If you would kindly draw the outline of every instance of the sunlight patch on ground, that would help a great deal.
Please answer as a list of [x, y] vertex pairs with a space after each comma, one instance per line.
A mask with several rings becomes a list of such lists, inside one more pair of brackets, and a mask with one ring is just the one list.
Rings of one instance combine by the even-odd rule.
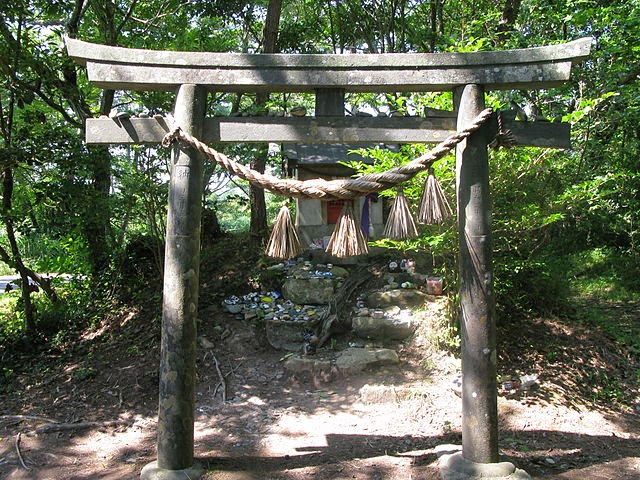
[[[582, 434], [586, 431], [599, 431], [601, 436], [614, 436], [620, 438], [626, 438], [639, 437], [638, 432], [630, 432], [606, 419], [604, 415], [596, 411], [590, 411], [586, 407], [572, 408], [562, 405], [545, 405], [545, 419], [538, 418], [539, 409], [535, 409], [520, 401], [500, 398], [499, 401], [500, 429], [511, 429], [517, 431], [539, 430], [544, 422], [545, 430], [568, 433]], [[517, 419], [517, 423], [510, 420]]]
[[556, 480], [566, 479], [569, 480], [582, 479], [595, 480], [608, 480], [612, 479], [621, 480], [637, 480], [640, 476], [640, 457], [629, 457], [580, 469], [575, 469], [565, 473], [546, 475], [537, 478], [541, 479]]
[[[260, 441], [260, 447], [262, 455], [305, 455], [323, 450], [328, 447], [326, 436], [336, 431], [336, 425], [352, 425], [354, 430], [358, 430], [362, 419], [352, 414], [341, 412], [335, 415], [317, 415], [300, 413], [292, 414], [282, 417], [274, 424]], [[302, 436], [304, 440], [304, 447], [300, 447]]]
[[74, 440], [73, 452], [78, 456], [95, 458], [96, 463], [108, 467], [113, 464], [133, 464], [143, 461], [150, 461], [155, 452], [146, 452], [143, 446], [148, 444], [150, 437], [155, 437], [157, 423], [156, 419], [144, 417], [137, 417], [131, 426], [113, 429], [109, 428], [94, 431], [86, 437], [79, 437]]
[[[17, 458], [13, 442], [6, 441], [7, 450], [0, 448], [0, 455], [10, 464], [16, 465], [14, 469], [7, 472], [6, 480], [50, 480], [54, 478], [50, 474], [51, 470], [58, 472], [58, 479], [70, 478], [73, 471], [73, 478], [94, 478], [98, 471], [100, 479], [112, 480], [137, 477], [137, 471], [143, 465], [150, 462], [155, 455], [155, 451], [149, 450], [150, 438], [155, 437], [156, 427], [156, 419], [136, 416], [131, 425], [119, 427], [92, 428], [88, 430], [76, 430], [73, 434], [55, 433], [40, 435], [23, 435], [20, 444], [21, 457], [28, 470], [21, 465]], [[58, 435], [58, 441], [53, 445], [45, 438], [49, 435]], [[86, 465], [86, 471], [79, 469], [78, 465]], [[0, 438], [0, 445], [5, 444], [4, 439]]]

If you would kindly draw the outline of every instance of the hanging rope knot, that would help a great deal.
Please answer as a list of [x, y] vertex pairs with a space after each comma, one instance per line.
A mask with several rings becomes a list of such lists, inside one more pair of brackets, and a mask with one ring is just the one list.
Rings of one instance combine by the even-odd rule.
[[181, 130], [179, 126], [175, 126], [163, 137], [162, 142], [162, 146], [166, 148], [170, 147], [172, 143], [176, 140], [180, 138]]
[[498, 130], [494, 138], [488, 145], [491, 148], [495, 149], [499, 149], [500, 147], [509, 148], [515, 145], [515, 137], [512, 131], [508, 129], [505, 130], [503, 126], [502, 116], [500, 111], [496, 111], [496, 115]]

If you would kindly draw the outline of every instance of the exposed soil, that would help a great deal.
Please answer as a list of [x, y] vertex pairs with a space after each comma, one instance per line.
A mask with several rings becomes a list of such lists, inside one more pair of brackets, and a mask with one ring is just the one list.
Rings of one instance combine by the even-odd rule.
[[[195, 457], [208, 470], [204, 478], [228, 480], [377, 479], [439, 479], [435, 446], [461, 443], [461, 401], [451, 386], [459, 371], [459, 360], [432, 347], [428, 339], [428, 324], [410, 341], [392, 345], [400, 352], [401, 364], [323, 383], [292, 378], [283, 368], [283, 353], [272, 349], [257, 326], [219, 310], [219, 298], [206, 292], [220, 285], [202, 287], [205, 303], [200, 314], [195, 436]], [[0, 478], [10, 480], [138, 479], [143, 466], [156, 459], [155, 447], [159, 349], [158, 299], [148, 301], [151, 309], [126, 309], [105, 320], [101, 327], [62, 349], [20, 355], [25, 371], [12, 377], [0, 396]], [[640, 479], [639, 358], [598, 331], [563, 318], [535, 318], [513, 323], [500, 329], [501, 375], [538, 374], [540, 385], [525, 391], [501, 390], [499, 398], [501, 452], [536, 479]], [[109, 422], [118, 420], [122, 424], [97, 424], [58, 432], [56, 423]], [[639, 304], [614, 305], [638, 326]], [[224, 403], [216, 362], [227, 383]], [[351, 339], [342, 335], [333, 346], [338, 349]], [[49, 433], [34, 433], [48, 424]]]

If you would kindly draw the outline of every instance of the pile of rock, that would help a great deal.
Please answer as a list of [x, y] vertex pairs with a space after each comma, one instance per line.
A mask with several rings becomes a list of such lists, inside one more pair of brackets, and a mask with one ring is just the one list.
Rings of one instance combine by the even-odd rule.
[[399, 364], [400, 360], [396, 351], [388, 348], [368, 347], [358, 348], [354, 346], [330, 355], [312, 356], [289, 356], [284, 365], [286, 370], [300, 379], [305, 380], [324, 382], [329, 382], [340, 376], [351, 375], [370, 369]]
[[227, 311], [247, 320], [260, 320], [265, 322], [267, 340], [274, 348], [291, 351], [301, 351], [305, 343], [309, 342], [329, 313], [330, 305], [337, 287], [348, 274], [348, 270], [328, 264], [314, 265], [310, 262], [298, 261], [291, 261], [273, 265], [272, 269], [282, 270], [286, 279], [282, 287], [282, 293], [275, 291], [265, 293], [253, 292], [242, 297], [232, 296], [223, 301], [223, 306]]
[[322, 264], [314, 265], [310, 262], [303, 262], [287, 268], [285, 281], [282, 288], [284, 297], [298, 304], [323, 305], [329, 305], [333, 299], [336, 289], [342, 281], [349, 273], [346, 269], [330, 264]]
[[373, 292], [368, 295], [359, 298], [352, 320], [352, 327], [355, 334], [361, 338], [385, 340], [402, 340], [411, 336], [418, 326], [418, 321], [413, 313], [415, 308], [423, 304], [430, 299], [428, 295], [417, 289], [400, 288]]
[[326, 313], [327, 308], [315, 305], [302, 305], [286, 299], [278, 292], [273, 291], [263, 294], [256, 292], [251, 293], [242, 297], [232, 296], [224, 300], [223, 306], [227, 312], [235, 314], [246, 320], [281, 320], [299, 322], [306, 322], [313, 320]]
[[318, 354], [310, 357], [305, 354], [314, 353], [320, 332], [329, 331], [326, 327], [336, 316], [337, 297], [344, 297], [344, 291], [350, 291], [347, 269], [329, 264], [314, 264], [308, 261], [290, 261], [274, 265], [269, 269], [281, 271], [283, 278], [281, 292], [251, 293], [242, 297], [231, 296], [222, 303], [226, 310], [246, 320], [259, 320], [264, 322], [267, 340], [276, 349], [304, 354], [299, 356], [287, 356], [284, 368], [297, 375], [309, 375], [327, 380], [338, 374], [350, 374], [373, 367], [399, 363], [398, 355], [393, 349], [379, 348], [380, 343], [405, 340], [414, 334], [420, 322], [419, 307], [435, 299], [432, 294], [441, 294], [442, 279], [416, 273], [415, 262], [406, 259], [396, 262], [390, 262], [382, 278], [383, 283], [377, 290], [360, 293], [354, 304], [341, 305], [341, 309], [350, 311], [351, 326], [354, 334], [364, 340], [361, 346], [352, 341], [348, 349], [338, 352], [320, 350]]

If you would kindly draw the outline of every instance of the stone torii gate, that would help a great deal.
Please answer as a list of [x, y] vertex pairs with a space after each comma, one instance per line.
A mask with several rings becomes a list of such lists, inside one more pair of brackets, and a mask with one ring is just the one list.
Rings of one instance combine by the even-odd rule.
[[[485, 109], [484, 93], [489, 90], [538, 89], [559, 86], [569, 80], [572, 65], [588, 57], [591, 40], [586, 38], [560, 45], [505, 51], [464, 53], [341, 55], [257, 54], [210, 53], [136, 50], [93, 44], [66, 38], [68, 54], [87, 69], [89, 82], [106, 89], [125, 90], [173, 91], [177, 93], [173, 119], [186, 132], [206, 142], [387, 143], [436, 143], [467, 124]], [[498, 131], [495, 117], [457, 146], [456, 159], [457, 197], [460, 252], [460, 285], [463, 391], [462, 453], [452, 456], [445, 470], [469, 475], [522, 477], [511, 463], [499, 462], [498, 447], [495, 326], [489, 195], [488, 144]], [[202, 157], [192, 146], [173, 144], [165, 258], [158, 429], [158, 460], [142, 469], [141, 479], [193, 479], [202, 476], [202, 469], [195, 464], [193, 448], [196, 339], [196, 321], [198, 306]], [[342, 99], [345, 92], [401, 92], [454, 91], [455, 110], [451, 115], [430, 117], [369, 118], [320, 115], [302, 118], [204, 118], [207, 92], [316, 92], [317, 112], [332, 112], [336, 110], [317, 103], [322, 99]], [[102, 118], [86, 120], [87, 143], [118, 144], [160, 144], [172, 122], [160, 117], [118, 119]], [[503, 128], [511, 130], [513, 145], [569, 148], [570, 125], [559, 123], [505, 121]]]

